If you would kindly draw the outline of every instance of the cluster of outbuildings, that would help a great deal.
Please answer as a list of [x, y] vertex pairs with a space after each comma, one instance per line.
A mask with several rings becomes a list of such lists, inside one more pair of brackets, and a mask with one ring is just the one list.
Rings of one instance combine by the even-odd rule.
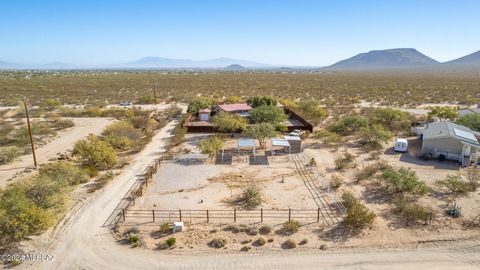
[[[234, 104], [222, 104], [216, 105], [213, 109], [203, 109], [199, 110], [198, 115], [193, 116], [185, 122], [184, 126], [186, 127], [187, 131], [191, 133], [196, 132], [200, 132], [204, 133], [215, 132], [215, 129], [211, 121], [212, 117], [221, 112], [225, 113], [234, 114], [245, 118], [249, 116], [250, 112], [253, 108], [247, 103], [238, 103]], [[296, 130], [307, 130], [311, 132], [313, 131], [313, 125], [290, 109], [284, 106], [281, 106], [288, 118], [285, 124], [289, 132]]]

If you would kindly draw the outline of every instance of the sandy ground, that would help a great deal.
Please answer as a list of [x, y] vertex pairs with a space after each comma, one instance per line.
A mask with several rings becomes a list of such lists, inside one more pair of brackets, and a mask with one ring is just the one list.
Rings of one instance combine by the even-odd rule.
[[[72, 149], [76, 141], [84, 138], [90, 134], [100, 134], [107, 125], [113, 121], [113, 119], [101, 118], [70, 118], [76, 123], [74, 127], [59, 131], [55, 139], [54, 139], [47, 144], [41, 146], [36, 149], [37, 161], [40, 164], [45, 163], [54, 158], [56, 158], [59, 153], [63, 153]], [[0, 166], [0, 187], [4, 187], [10, 182], [9, 180], [17, 174], [25, 170], [29, 171], [34, 168], [32, 155], [28, 154], [20, 157], [15, 161], [9, 164], [3, 165]]]

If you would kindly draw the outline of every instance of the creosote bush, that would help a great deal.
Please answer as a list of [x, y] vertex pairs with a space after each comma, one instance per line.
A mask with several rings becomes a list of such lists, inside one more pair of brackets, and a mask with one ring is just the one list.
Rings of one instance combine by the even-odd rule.
[[221, 248], [225, 247], [226, 243], [227, 245], [227, 240], [223, 238], [214, 238], [216, 239], [212, 239], [209, 243], [209, 246], [215, 248]]
[[263, 201], [261, 191], [258, 187], [254, 185], [250, 185], [244, 189], [241, 195], [238, 200], [241, 203], [247, 208], [254, 208], [260, 205]]
[[117, 164], [118, 158], [116, 153], [114, 149], [108, 143], [93, 135], [89, 135], [86, 139], [76, 142], [73, 152], [74, 155], [78, 156], [82, 164], [86, 166], [93, 166], [100, 170], [113, 168]]
[[262, 225], [261, 227], [260, 225], [259, 232], [260, 234], [265, 235], [271, 233], [273, 229], [270, 225]]
[[175, 245], [176, 243], [176, 239], [175, 237], [171, 237], [169, 238], [164, 242], [170, 247], [171, 247]]
[[292, 249], [297, 247], [297, 243], [293, 240], [291, 239], [287, 239], [282, 245], [283, 248], [288, 249]]
[[301, 227], [301, 223], [299, 221], [293, 220], [291, 220], [286, 222], [282, 225], [282, 229], [281, 231], [283, 234], [290, 235], [295, 233], [298, 232], [299, 228]]
[[474, 191], [476, 187], [476, 185], [462, 179], [463, 178], [459, 175], [449, 175], [443, 180], [438, 180], [436, 183], [437, 186], [447, 189], [450, 192], [454, 194], [466, 194], [466, 193]]
[[364, 205], [351, 193], [347, 192], [342, 195], [343, 204], [347, 209], [347, 214], [342, 222], [343, 225], [350, 229], [356, 230], [361, 229], [368, 225], [372, 224], [376, 216], [375, 214]]
[[355, 156], [352, 154], [346, 151], [345, 151], [342, 156], [336, 159], [335, 162], [335, 169], [340, 171], [345, 169], [354, 167], [355, 165]]

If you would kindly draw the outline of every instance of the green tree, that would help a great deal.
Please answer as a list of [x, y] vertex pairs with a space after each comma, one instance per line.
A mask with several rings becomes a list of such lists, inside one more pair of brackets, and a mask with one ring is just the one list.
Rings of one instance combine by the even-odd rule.
[[245, 130], [247, 126], [247, 122], [246, 119], [238, 115], [221, 112], [219, 114], [214, 117], [213, 116], [212, 123], [213, 125], [218, 132], [223, 132], [227, 133], [234, 132], [241, 132]]
[[476, 131], [480, 131], [480, 115], [476, 113], [469, 113], [471, 114], [467, 114], [459, 118], [456, 122], [457, 124], [465, 126], [471, 129]]
[[287, 116], [282, 109], [276, 106], [270, 105], [264, 105], [255, 108], [250, 111], [249, 119], [254, 123], [269, 123], [275, 126], [276, 126], [286, 121], [288, 118]]
[[221, 139], [217, 136], [211, 136], [206, 139], [199, 142], [198, 146], [202, 152], [202, 153], [207, 154], [212, 158], [216, 157], [217, 153], [221, 150], [223, 149], [223, 143]]
[[373, 112], [373, 122], [380, 124], [386, 128], [392, 131], [399, 131], [409, 129], [411, 122], [407, 113], [404, 112], [397, 109], [387, 108], [376, 108]]
[[216, 102], [215, 99], [208, 97], [201, 97], [203, 98], [198, 98], [194, 100], [188, 105], [187, 112], [193, 115], [197, 115], [199, 111], [199, 110], [209, 108], [213, 106]]
[[435, 106], [431, 108], [429, 113], [428, 114], [428, 118], [431, 120], [447, 121], [447, 120], [451, 121], [455, 120], [458, 116], [458, 113], [454, 108], [448, 107]]
[[277, 105], [277, 101], [276, 98], [269, 96], [256, 96], [252, 97], [247, 100], [248, 104], [249, 104], [254, 108], [262, 106], [275, 106]]
[[365, 127], [368, 125], [368, 118], [364, 117], [365, 116], [351, 115], [347, 115], [349, 116], [345, 116], [342, 120], [343, 124], [350, 132], [354, 133], [360, 129], [360, 128]]
[[381, 143], [385, 143], [391, 138], [391, 134], [380, 125], [374, 124], [364, 127], [363, 126], [360, 130], [359, 137], [362, 143], [366, 144], [375, 145], [380, 145]]
[[268, 123], [262, 123], [258, 124], [252, 125], [246, 129], [246, 135], [259, 141], [261, 147], [264, 148], [266, 139], [269, 138], [273, 137], [277, 134], [273, 125]]
[[83, 165], [88, 166], [93, 166], [98, 169], [108, 169], [112, 168], [117, 164], [118, 158], [113, 148], [107, 142], [103, 141], [98, 137], [91, 134], [85, 139], [77, 142], [74, 147], [73, 154], [79, 157]]
[[388, 168], [384, 170], [382, 175], [382, 179], [386, 186], [386, 189], [392, 192], [401, 194], [405, 193], [422, 195], [426, 193], [428, 189], [425, 182], [421, 181], [414, 171], [409, 168], [401, 167], [400, 169], [396, 170], [392, 168]]

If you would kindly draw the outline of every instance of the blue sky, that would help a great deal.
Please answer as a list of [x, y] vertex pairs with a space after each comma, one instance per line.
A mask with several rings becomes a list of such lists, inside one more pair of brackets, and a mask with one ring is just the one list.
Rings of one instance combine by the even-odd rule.
[[435, 0], [319, 1], [246, 0], [202, 1], [100, 1], [83, 0], [79, 1], [36, 1], [8, 0], [0, 2], [0, 61], [27, 63], [64, 62], [75, 64], [104, 64], [128, 62], [145, 56], [156, 56], [199, 60], [220, 57], [230, 57], [280, 65], [298, 65], [323, 66], [368, 50], [404, 47], [412, 47], [442, 62], [480, 50], [480, 0]]

